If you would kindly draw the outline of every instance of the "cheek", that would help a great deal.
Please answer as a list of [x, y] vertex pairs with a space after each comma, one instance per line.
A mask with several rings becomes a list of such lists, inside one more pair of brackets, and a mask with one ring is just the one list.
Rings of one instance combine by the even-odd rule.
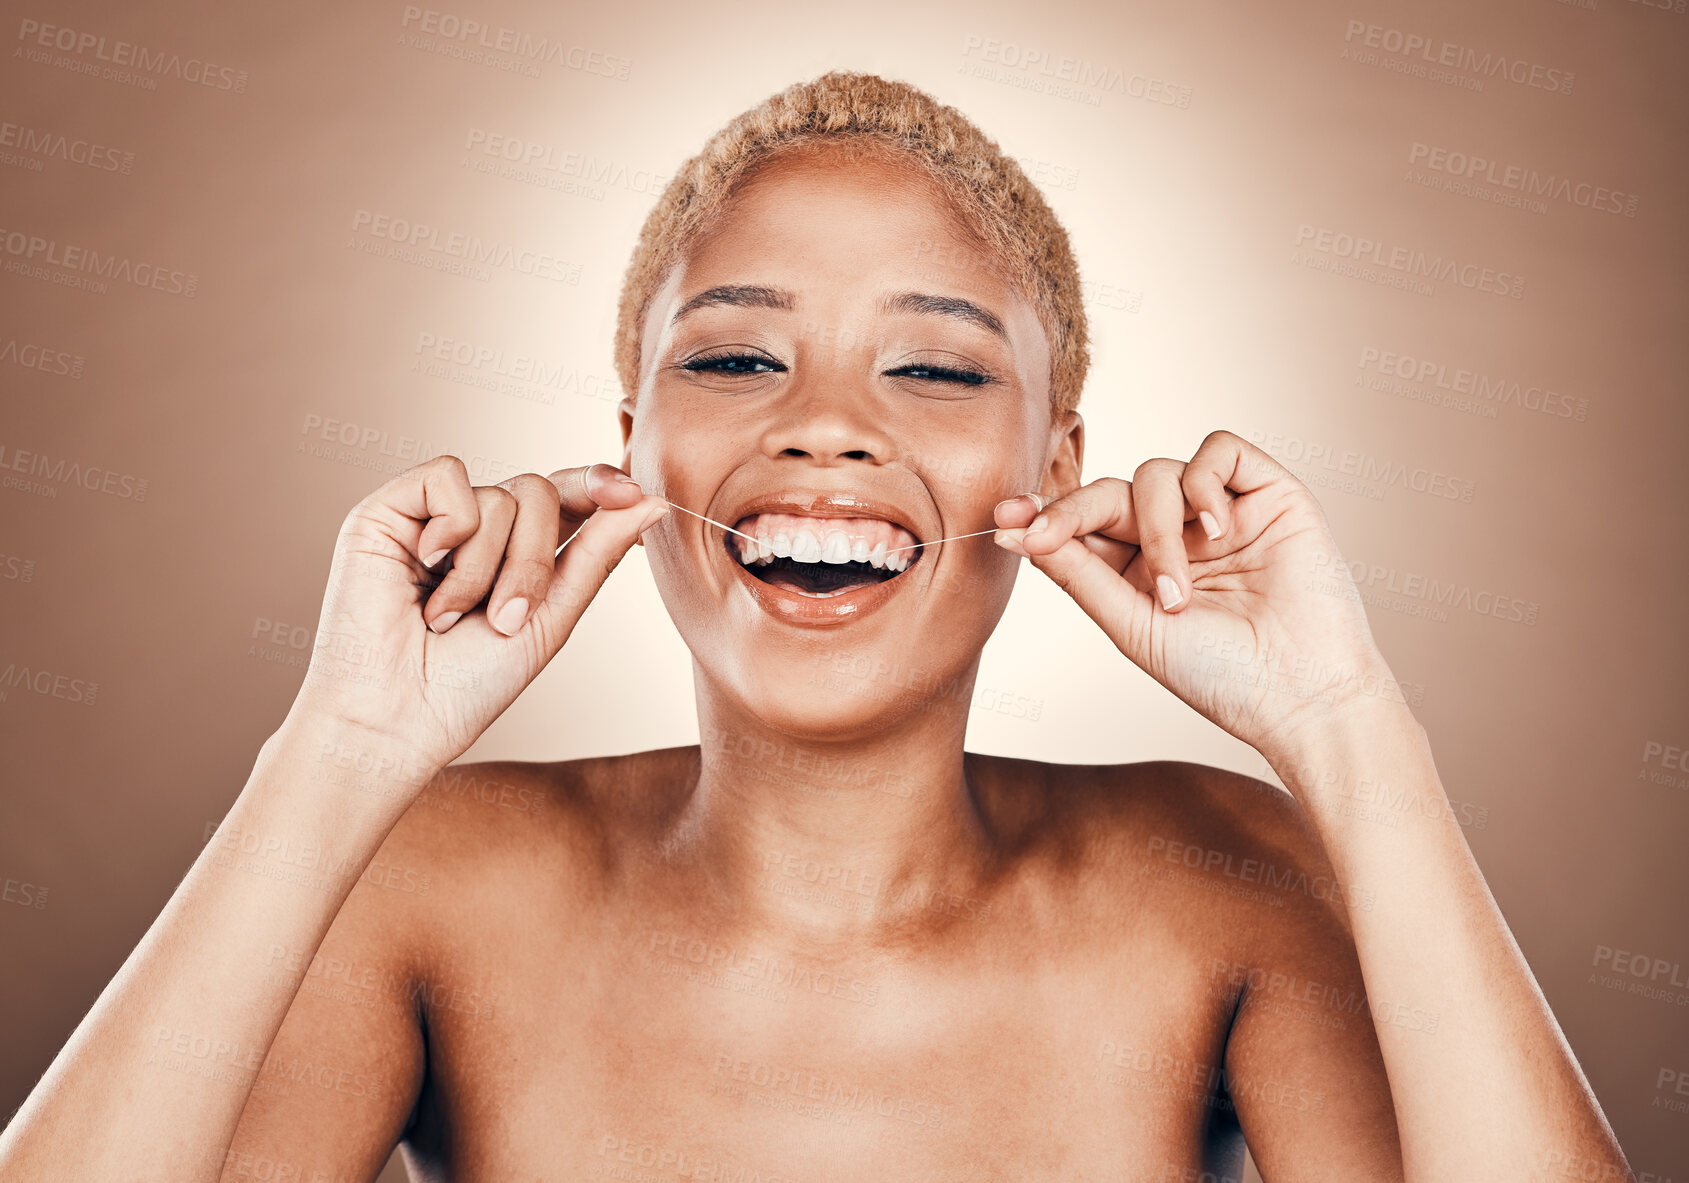
[[629, 442], [634, 470], [630, 473], [647, 492], [660, 494], [691, 510], [707, 512], [706, 506], [694, 503], [702, 497], [707, 500], [709, 473], [718, 448], [714, 433], [700, 429], [696, 419], [690, 420], [670, 403], [653, 398], [639, 408]]
[[944, 618], [957, 621], [975, 618], [985, 611], [993, 623], [1007, 602], [1015, 579], [1017, 557], [992, 544], [989, 534], [945, 545], [974, 548], [961, 556], [952, 554], [949, 561], [934, 570], [926, 592]]
[[994, 527], [993, 509], [998, 501], [1030, 490], [1036, 483], [1042, 454], [1033, 454], [1019, 434], [1006, 432], [994, 437], [983, 433], [972, 437], [927, 467], [927, 478], [944, 509], [946, 533], [958, 533]]

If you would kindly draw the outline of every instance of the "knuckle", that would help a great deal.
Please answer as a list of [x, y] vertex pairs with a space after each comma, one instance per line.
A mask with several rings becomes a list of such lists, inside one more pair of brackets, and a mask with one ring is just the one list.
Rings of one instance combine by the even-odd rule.
[[363, 498], [348, 510], [341, 522], [340, 533], [344, 535], [355, 532], [368, 517], [372, 510], [378, 503], [378, 493]]
[[437, 471], [453, 477], [460, 477], [467, 482], [468, 478], [468, 470], [463, 460], [454, 454], [443, 453], [417, 466], [416, 469]]
[[1188, 494], [1204, 495], [1213, 492], [1217, 492], [1220, 487], [1220, 478], [1212, 472], [1194, 467], [1188, 467], [1180, 479], [1181, 488]]
[[534, 557], [507, 556], [502, 567], [501, 582], [507, 582], [514, 587], [525, 588], [545, 587], [553, 572], [553, 564]]
[[622, 555], [611, 548], [603, 546], [599, 539], [582, 538], [569, 544], [569, 549], [578, 551], [578, 559], [583, 570], [590, 574], [595, 584], [601, 583], [615, 570], [621, 559]]
[[478, 486], [476, 490], [477, 497], [485, 510], [491, 510], [501, 513], [513, 515], [518, 501], [511, 491], [501, 486]]
[[452, 571], [447, 574], [447, 582], [456, 579], [458, 584], [484, 588], [490, 585], [498, 570], [499, 564], [477, 556], [472, 555], [463, 557], [455, 562]]
[[1160, 526], [1145, 525], [1140, 527], [1140, 536], [1142, 549], [1149, 551], [1160, 551], [1170, 547], [1175, 537], [1172, 532]]
[[510, 478], [499, 485], [519, 499], [534, 498], [548, 500], [554, 503], [558, 500], [558, 492], [556, 486], [548, 479], [536, 473], [525, 473]]

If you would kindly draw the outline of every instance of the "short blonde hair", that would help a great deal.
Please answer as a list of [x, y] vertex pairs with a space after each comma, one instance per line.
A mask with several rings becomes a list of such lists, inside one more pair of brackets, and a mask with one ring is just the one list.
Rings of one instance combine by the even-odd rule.
[[920, 165], [948, 197], [953, 212], [982, 240], [993, 258], [988, 262], [1028, 299], [1044, 327], [1051, 354], [1051, 401], [1057, 414], [1076, 407], [1089, 363], [1087, 327], [1078, 272], [1064, 228], [1020, 166], [960, 112], [911, 85], [864, 73], [834, 71], [785, 89], [730, 121], [676, 172], [645, 221], [622, 284], [615, 341], [615, 365], [625, 396], [637, 399], [643, 327], [651, 299], [683, 255], [720, 214], [737, 186], [777, 152], [835, 143], [870, 141], [901, 152]]

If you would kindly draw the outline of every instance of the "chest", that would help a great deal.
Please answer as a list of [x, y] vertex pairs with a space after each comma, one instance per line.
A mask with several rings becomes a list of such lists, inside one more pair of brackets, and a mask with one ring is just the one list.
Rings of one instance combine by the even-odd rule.
[[696, 1179], [759, 1183], [795, 1181], [1010, 1179], [1086, 1180], [1177, 1179], [1229, 1155], [1236, 1140], [1228, 1103], [1217, 1097], [1225, 1022], [1223, 1001], [1164, 971], [1132, 972], [1113, 960], [1017, 939], [1000, 943], [979, 939], [899, 955], [848, 953], [708, 931], [679, 921], [623, 921], [556, 949], [480, 950], [476, 988], [489, 1004], [430, 1016], [429, 1097], [443, 1177], [455, 1179]]

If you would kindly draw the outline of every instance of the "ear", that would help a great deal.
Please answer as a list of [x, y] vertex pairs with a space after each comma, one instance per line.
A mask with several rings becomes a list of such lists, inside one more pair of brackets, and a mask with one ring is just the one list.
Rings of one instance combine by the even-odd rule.
[[1049, 446], [1050, 457], [1043, 475], [1041, 491], [1056, 497], [1066, 496], [1082, 484], [1081, 472], [1084, 446], [1084, 424], [1081, 415], [1074, 409], [1056, 416], [1051, 428]]
[[[622, 471], [631, 474], [632, 453], [631, 448], [631, 438], [633, 427], [634, 401], [624, 396], [617, 404], [618, 417], [623, 443], [623, 453], [620, 465]], [[643, 535], [636, 539], [636, 545], [643, 546]]]
[[622, 436], [624, 450], [621, 466], [624, 472], [628, 471], [628, 466], [631, 461], [630, 443], [633, 426], [634, 401], [627, 397], [623, 397], [617, 405], [619, 422]]

